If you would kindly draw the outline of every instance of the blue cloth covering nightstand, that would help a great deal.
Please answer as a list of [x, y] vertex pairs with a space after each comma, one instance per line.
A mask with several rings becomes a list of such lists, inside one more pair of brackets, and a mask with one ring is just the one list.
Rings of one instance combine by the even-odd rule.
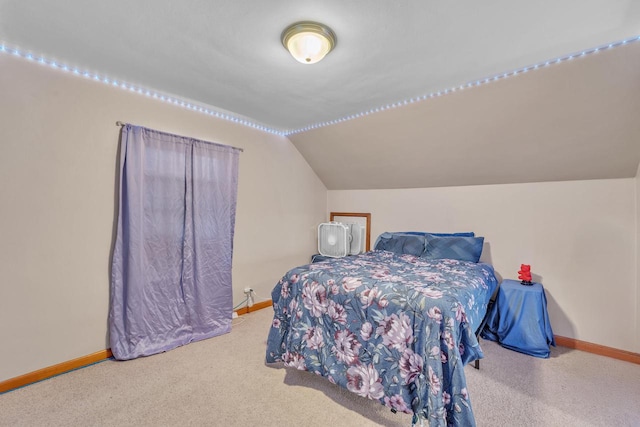
[[490, 311], [486, 325], [481, 334], [483, 338], [499, 342], [503, 347], [541, 358], [548, 358], [550, 354], [549, 345], [555, 346], [555, 342], [547, 311], [547, 302], [543, 286], [537, 282], [530, 286], [523, 285], [517, 280], [504, 280], [500, 285], [495, 303]]

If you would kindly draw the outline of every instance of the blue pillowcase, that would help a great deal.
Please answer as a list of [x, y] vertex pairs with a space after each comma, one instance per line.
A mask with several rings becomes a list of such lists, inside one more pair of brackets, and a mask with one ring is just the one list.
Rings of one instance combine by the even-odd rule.
[[421, 256], [425, 249], [426, 239], [425, 241], [425, 236], [417, 235], [412, 235], [401, 233], [384, 233], [378, 238], [374, 250], [384, 250], [396, 253], [397, 254], [409, 254], [417, 256]]
[[426, 237], [426, 244], [425, 251], [422, 257], [429, 259], [454, 259], [462, 261], [467, 261], [476, 263], [479, 262], [483, 247], [484, 237], [458, 236], [438, 236], [432, 235]]
[[405, 232], [399, 233], [397, 234], [419, 235], [430, 236], [428, 235], [441, 237], [452, 236], [474, 237], [475, 236], [474, 232], [467, 232], [445, 233], [438, 233], [422, 232], [418, 232], [412, 231], [410, 232]]
[[452, 237], [456, 236], [463, 237], [475, 237], [474, 232], [444, 233], [412, 232], [383, 232], [378, 238], [374, 246], [374, 250], [385, 250], [400, 254], [410, 254], [416, 256], [420, 256], [424, 257], [426, 252], [426, 248], [429, 237]]

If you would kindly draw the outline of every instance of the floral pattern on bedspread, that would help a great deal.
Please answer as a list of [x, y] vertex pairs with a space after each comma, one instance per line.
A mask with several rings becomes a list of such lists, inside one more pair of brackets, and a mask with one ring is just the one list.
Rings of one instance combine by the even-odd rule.
[[425, 419], [431, 426], [458, 425], [475, 425], [463, 368], [470, 361], [483, 357], [475, 332], [485, 314], [488, 301], [497, 283], [492, 266], [447, 259], [433, 260], [383, 251], [373, 251], [363, 254], [302, 266], [289, 271], [275, 287], [272, 293], [274, 316], [267, 343], [267, 362], [283, 362], [285, 366], [313, 372], [361, 396], [376, 400], [396, 411], [414, 414], [414, 420]]

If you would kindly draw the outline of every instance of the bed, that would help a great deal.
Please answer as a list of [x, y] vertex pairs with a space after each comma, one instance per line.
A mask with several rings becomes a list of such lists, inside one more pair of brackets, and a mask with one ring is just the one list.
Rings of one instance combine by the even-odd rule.
[[[275, 286], [272, 293], [274, 315], [267, 342], [266, 361], [318, 374], [356, 394], [379, 401], [392, 410], [413, 414], [413, 424], [425, 421], [430, 425], [475, 425], [464, 370], [465, 364], [484, 357], [475, 334], [486, 314], [489, 301], [497, 285], [493, 268], [475, 259], [468, 260], [452, 258], [450, 252], [439, 253], [433, 244], [429, 252], [429, 235], [424, 232], [415, 247], [407, 242], [414, 238], [402, 233], [403, 243], [395, 242], [393, 233], [388, 241], [379, 238], [375, 250], [363, 254], [300, 266], [289, 271]], [[446, 236], [430, 235], [435, 239], [451, 240]]]

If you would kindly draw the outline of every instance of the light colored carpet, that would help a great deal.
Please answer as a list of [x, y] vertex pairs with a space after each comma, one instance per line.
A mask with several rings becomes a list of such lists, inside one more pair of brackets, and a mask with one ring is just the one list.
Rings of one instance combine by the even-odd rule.
[[[273, 310], [268, 308], [237, 318], [230, 334], [191, 344], [166, 353], [126, 362], [107, 361], [4, 394], [0, 396], [0, 426], [359, 426], [411, 426], [411, 415], [394, 414], [380, 404], [355, 395], [309, 373], [264, 365], [267, 334]], [[640, 426], [640, 366], [565, 348], [553, 349], [551, 359], [538, 359], [504, 349], [492, 342], [482, 341], [486, 356], [479, 371], [466, 366], [468, 386], [478, 426]]]

